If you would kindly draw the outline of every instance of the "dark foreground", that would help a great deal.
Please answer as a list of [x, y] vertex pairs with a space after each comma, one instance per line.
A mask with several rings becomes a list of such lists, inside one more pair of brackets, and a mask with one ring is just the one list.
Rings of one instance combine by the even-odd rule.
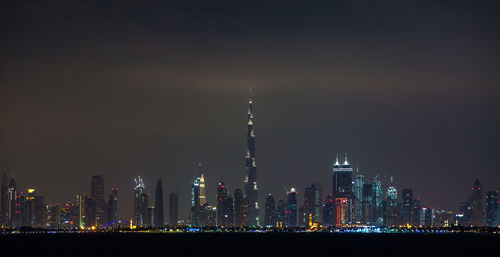
[[88, 234], [26, 234], [0, 235], [1, 256], [201, 256], [305, 256], [421, 256], [500, 256], [500, 235], [484, 235], [468, 233], [460, 234], [355, 234], [307, 233], [181, 233], [175, 234], [113, 233], [90, 233]]

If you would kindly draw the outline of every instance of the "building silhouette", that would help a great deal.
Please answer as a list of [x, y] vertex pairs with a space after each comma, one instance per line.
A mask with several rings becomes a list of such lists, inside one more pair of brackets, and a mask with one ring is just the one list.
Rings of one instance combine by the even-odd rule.
[[107, 223], [110, 223], [114, 221], [118, 221], [118, 198], [119, 190], [116, 186], [116, 188], [112, 188], [111, 192], [109, 196], [108, 205], [107, 216]]
[[163, 190], [161, 177], [157, 182], [155, 194], [155, 198], [154, 219], [153, 226], [159, 228], [159, 227], [163, 227], [164, 221], [164, 215], [163, 194]]
[[286, 226], [286, 205], [284, 201], [283, 200], [279, 200], [276, 210], [276, 227], [281, 227]]
[[265, 210], [264, 225], [267, 226], [276, 226], [276, 212], [274, 198], [271, 194], [268, 194], [266, 197]]
[[224, 226], [225, 224], [225, 219], [224, 215], [225, 211], [226, 211], [224, 207], [226, 198], [227, 196], [227, 189], [225, 185], [224, 181], [220, 181], [217, 187], [217, 195], [216, 193], [217, 201], [216, 209], [217, 211], [217, 226]]
[[[333, 166], [332, 190], [332, 194], [335, 199], [333, 204], [337, 205], [337, 203], [342, 206], [335, 206], [334, 210], [336, 216], [335, 220], [337, 225], [338, 221], [341, 220], [343, 225], [350, 224], [352, 223], [353, 201], [355, 198], [353, 194], [352, 182], [352, 172], [353, 170], [348, 160], [347, 154], [345, 154], [345, 159], [343, 163], [339, 163], [338, 155], [336, 156], [336, 160]], [[343, 213], [337, 213], [337, 211], [341, 211]], [[337, 218], [341, 216], [341, 219]]]
[[411, 188], [407, 188], [402, 190], [401, 203], [401, 225], [403, 225], [412, 224], [413, 208], [414, 203], [413, 202], [413, 192]]
[[90, 203], [91, 208], [90, 213], [89, 225], [92, 226], [100, 227], [106, 224], [105, 221], [107, 220], [105, 216], [105, 212], [107, 205], [104, 199], [104, 181], [102, 175], [92, 175], [91, 190], [91, 196], [90, 201], [93, 203]]
[[245, 185], [245, 189], [246, 197], [249, 203], [249, 225], [259, 225], [259, 210], [258, 197], [257, 174], [256, 162], [255, 147], [255, 142], [256, 140], [255, 135], [254, 120], [253, 105], [253, 101], [251, 92], [250, 91], [248, 111], [247, 136], [247, 150], [245, 163], [246, 163], [245, 169], [246, 173], [246, 176], [244, 181]]
[[484, 226], [484, 221], [483, 223], [484, 215], [484, 201], [483, 196], [484, 198], [483, 189], [481, 183], [477, 178], [474, 182], [472, 189], [471, 206], [471, 225], [481, 227], [479, 226]]
[[234, 225], [240, 227], [249, 225], [248, 224], [248, 202], [246, 198], [244, 198], [243, 193], [241, 189], [236, 189], [234, 192]]
[[169, 196], [169, 225], [172, 226], [177, 226], [178, 218], [178, 193], [176, 192], [172, 192]]
[[[312, 222], [316, 222], [317, 223], [321, 222], [321, 211], [322, 213], [321, 206], [322, 208], [321, 201], [322, 198], [320, 186], [318, 184], [314, 183], [309, 187], [308, 186], [305, 190], [304, 197], [304, 210], [301, 214], [305, 215], [305, 219], [305, 220], [307, 224], [310, 214], [312, 218]], [[301, 220], [304, 220], [304, 218], [301, 218]]]
[[286, 226], [291, 227], [296, 227], [297, 225], [297, 193], [295, 189], [296, 188], [292, 188], [287, 192], [286, 211], [285, 218], [286, 222]]

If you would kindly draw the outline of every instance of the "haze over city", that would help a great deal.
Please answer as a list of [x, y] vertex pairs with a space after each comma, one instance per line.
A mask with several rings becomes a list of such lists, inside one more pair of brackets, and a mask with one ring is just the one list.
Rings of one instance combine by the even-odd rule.
[[500, 33], [499, 4], [494, 1], [466, 2], [406, 1], [402, 3], [355, 1], [340, 2], [318, 1], [311, 3], [297, 1], [247, 2], [124, 1], [60, 2], [53, 4], [20, 1], [0, 8], [0, 30], [2, 34], [0, 53], [0, 173], [14, 174], [19, 192], [33, 187], [50, 203], [71, 202], [76, 194], [90, 193], [92, 175], [103, 175], [106, 196], [114, 186], [120, 188], [119, 215], [127, 219], [133, 215], [134, 178], [141, 175], [148, 191], [153, 195], [156, 182], [161, 176], [165, 194], [178, 191], [180, 219], [188, 220], [191, 184], [198, 174], [197, 163], [202, 163], [206, 177], [208, 202], [215, 203], [216, 185], [223, 178], [231, 192], [243, 186], [247, 140], [247, 114], [249, 89], [253, 91], [259, 192], [261, 207], [266, 194], [271, 193], [278, 199], [285, 198], [285, 189], [297, 188], [300, 203], [305, 187], [316, 181], [330, 193], [334, 155], [347, 153], [353, 166], [370, 177], [377, 175], [393, 176], [398, 189], [408, 188], [428, 206], [456, 210], [460, 202], [469, 198], [474, 180], [479, 177], [486, 191], [500, 189], [500, 175], [497, 162], [500, 151], [499, 85]]

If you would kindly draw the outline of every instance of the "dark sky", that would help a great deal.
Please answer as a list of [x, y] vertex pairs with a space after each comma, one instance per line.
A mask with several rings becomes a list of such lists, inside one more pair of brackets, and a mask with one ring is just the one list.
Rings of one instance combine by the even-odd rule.
[[500, 147], [500, 3], [495, 1], [189, 1], [14, 1], [0, 7], [0, 170], [13, 171], [20, 190], [33, 186], [51, 203], [72, 200], [76, 193], [90, 192], [91, 174], [103, 174], [106, 193], [114, 186], [120, 186], [120, 214], [124, 219], [132, 216], [133, 178], [139, 175], [145, 178], [147, 190], [153, 193], [156, 179], [163, 177], [165, 193], [179, 191], [182, 219], [187, 217], [190, 184], [196, 175], [196, 164], [201, 161], [205, 165], [209, 202], [215, 202], [216, 183], [222, 176], [231, 191], [243, 185], [248, 90], [252, 87], [255, 97], [258, 178], [261, 198], [268, 192], [284, 198], [284, 187], [296, 187], [300, 194], [313, 181], [319, 182], [325, 191], [331, 191], [332, 164], [335, 153], [349, 153], [351, 161], [370, 177], [377, 174], [393, 175], [399, 190], [410, 186], [426, 206], [456, 209], [459, 201], [469, 195], [473, 180], [478, 176], [487, 190], [500, 189], [499, 155]]

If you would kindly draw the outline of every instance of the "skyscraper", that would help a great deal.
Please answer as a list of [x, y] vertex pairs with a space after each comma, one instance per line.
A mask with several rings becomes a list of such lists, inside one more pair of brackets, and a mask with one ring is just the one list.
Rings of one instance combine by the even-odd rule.
[[217, 226], [224, 226], [224, 211], [225, 213], [224, 205], [227, 195], [227, 189], [224, 182], [222, 181], [218, 183], [217, 190], [217, 206], [216, 204], [217, 212]]
[[172, 192], [169, 196], [169, 225], [172, 226], [176, 226], [178, 221], [178, 193], [174, 192]]
[[383, 194], [381, 181], [377, 179], [379, 177], [375, 177], [373, 181], [373, 197], [374, 195], [373, 201], [374, 199], [373, 205], [374, 225], [381, 226], [384, 224], [383, 215]]
[[369, 225], [373, 224], [374, 220], [374, 209], [373, 211], [374, 203], [374, 199], [373, 184], [369, 183], [365, 183], [363, 184], [362, 197], [362, 211], [363, 223]]
[[205, 178], [204, 173], [202, 169], [202, 163], [198, 164], [199, 168], [199, 175], [200, 173], [199, 182], [199, 196], [200, 206], [205, 204], [207, 202], [206, 193]]
[[287, 193], [286, 212], [285, 217], [286, 215], [286, 225], [289, 227], [296, 227], [297, 225], [297, 193], [295, 189], [296, 188], [291, 188]]
[[8, 215], [9, 210], [8, 197], [8, 179], [6, 174], [3, 174], [3, 176], [1, 180], [0, 193], [0, 227], [7, 227], [8, 225], [8, 219], [9, 213]]
[[164, 219], [164, 214], [163, 195], [162, 182], [161, 177], [157, 182], [155, 194], [154, 222], [153, 226], [158, 228], [163, 227]]
[[483, 226], [484, 224], [483, 220], [484, 216], [484, 214], [483, 197], [484, 197], [482, 188], [481, 183], [477, 178], [474, 182], [472, 189], [471, 208], [472, 206], [471, 213], [471, 224], [474, 226]]
[[91, 198], [95, 203], [95, 207], [92, 211], [92, 216], [96, 219], [91, 221], [92, 225], [99, 227], [105, 225], [106, 218], [105, 217], [105, 211], [107, 206], [104, 197], [104, 183], [102, 175], [92, 175], [91, 192]]
[[486, 194], [486, 222], [487, 226], [494, 227], [498, 226], [499, 225], [498, 216], [499, 208], [498, 210], [499, 198], [498, 191], [488, 191]]
[[200, 176], [196, 178], [191, 186], [191, 201], [190, 220], [190, 224], [194, 226], [202, 226], [201, 212], [200, 197], [200, 189], [201, 173]]
[[243, 197], [243, 193], [241, 189], [236, 189], [234, 192], [234, 225], [237, 226], [247, 226], [248, 224], [248, 203], [247, 199]]
[[397, 205], [398, 197], [396, 188], [392, 186], [391, 186], [387, 188], [386, 197], [386, 216], [385, 225], [389, 226], [393, 226], [398, 225], [397, 217], [398, 219]]
[[308, 186], [305, 190], [304, 199], [304, 213], [306, 217], [306, 223], [308, 223], [308, 221], [310, 214], [312, 218], [312, 222], [314, 222], [319, 223], [321, 219], [321, 190], [318, 184], [314, 183], [309, 187]]
[[143, 181], [141, 177], [139, 176], [138, 178], [134, 179], [135, 183], [134, 192], [134, 225], [139, 226], [144, 226], [148, 223], [146, 223], [147, 219], [147, 211], [149, 200], [149, 195], [145, 190], [145, 186]]
[[337, 154], [336, 160], [333, 166], [332, 193], [333, 197], [335, 198], [334, 203], [335, 205], [338, 203], [342, 206], [338, 209], [336, 205], [334, 210], [342, 210], [342, 216], [343, 224], [348, 224], [352, 223], [353, 198], [352, 181], [352, 173], [353, 169], [348, 161], [347, 154], [345, 156], [345, 161], [340, 165]]
[[414, 205], [413, 200], [413, 193], [412, 189], [408, 188], [402, 190], [401, 211], [401, 225], [403, 225], [412, 224], [413, 206]]
[[[118, 221], [118, 197], [119, 189], [117, 188], [112, 188], [111, 192], [109, 196], [108, 206], [107, 217], [108, 215], [107, 222], [108, 223], [115, 221]], [[77, 196], [77, 200], [78, 202], [78, 198]]]
[[245, 186], [245, 191], [249, 204], [249, 225], [254, 225], [254, 226], [259, 224], [259, 210], [258, 197], [257, 174], [256, 172], [255, 137], [254, 119], [253, 108], [252, 95], [250, 91], [248, 111], [247, 145], [246, 164], [245, 171], [246, 169]]
[[283, 200], [279, 200], [278, 205], [276, 209], [276, 227], [282, 227], [286, 225], [286, 205], [284, 201]]
[[330, 226], [335, 225], [334, 212], [335, 212], [334, 207], [335, 209], [335, 201], [333, 195], [334, 194], [329, 194], [326, 198], [325, 203], [323, 207], [323, 225], [328, 226]]
[[363, 219], [362, 214], [362, 202], [363, 198], [362, 195], [364, 180], [364, 175], [358, 172], [357, 170], [353, 186], [354, 200], [353, 198], [354, 205], [354, 209], [353, 222], [356, 223], [361, 223]]
[[265, 216], [264, 220], [265, 226], [276, 226], [276, 215], [275, 204], [273, 196], [270, 194], [269, 193], [266, 197], [265, 210]]
[[11, 176], [11, 178], [9, 182], [8, 193], [8, 226], [12, 228], [18, 227], [17, 223], [16, 206], [17, 199], [16, 188], [16, 184], [13, 176]]

